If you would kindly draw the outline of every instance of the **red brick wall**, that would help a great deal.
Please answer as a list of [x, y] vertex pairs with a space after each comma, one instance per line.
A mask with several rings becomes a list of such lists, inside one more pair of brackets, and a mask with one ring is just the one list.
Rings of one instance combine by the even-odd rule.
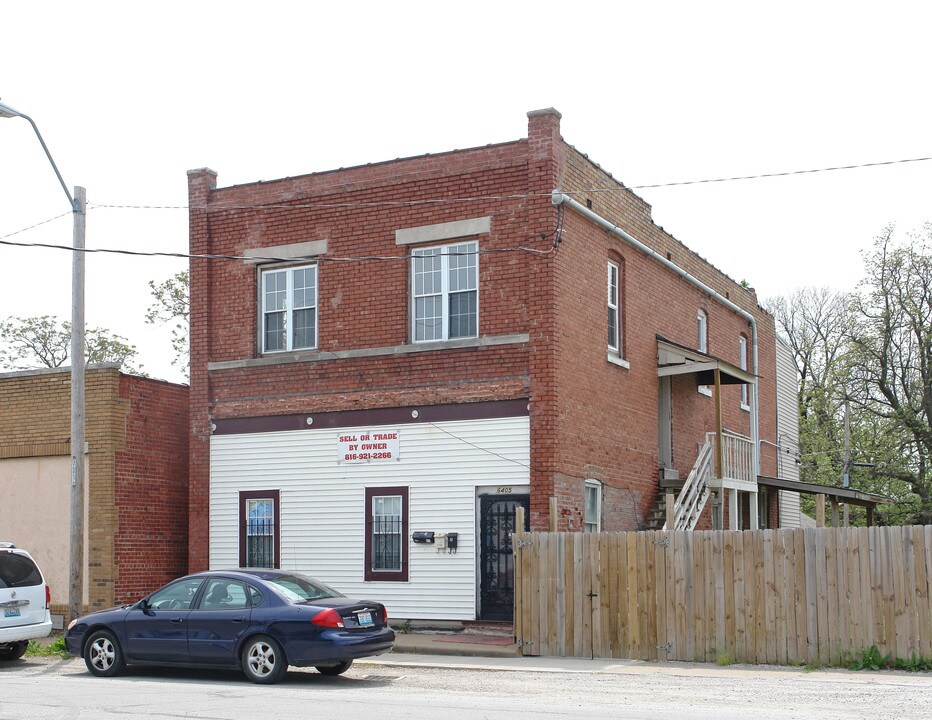
[[[489, 347], [208, 370], [208, 363], [258, 359], [256, 267], [243, 261], [191, 260], [191, 405], [190, 570], [207, 567], [210, 419], [529, 397], [533, 528], [549, 525], [549, 496], [558, 495], [562, 529], [580, 527], [584, 479], [596, 476], [604, 481], [605, 529], [636, 529], [657, 494], [657, 416], [656, 333], [694, 348], [697, 307], [709, 313], [709, 351], [738, 365], [738, 334], [748, 332], [747, 323], [669, 271], [568, 209], [562, 244], [555, 254], [506, 252], [480, 255], [480, 337], [526, 333], [530, 342]], [[528, 140], [231, 188], [211, 189], [216, 176], [206, 170], [189, 173], [191, 252], [241, 255], [249, 249], [316, 240], [328, 241], [328, 252], [319, 265], [319, 347], [324, 352], [404, 345], [409, 342], [409, 248], [395, 245], [394, 230], [492, 215], [491, 233], [479, 237], [481, 250], [549, 249], [557, 216], [549, 195], [557, 186], [592, 200], [593, 208], [760, 318], [762, 438], [775, 435], [774, 342], [773, 321], [757, 307], [756, 297], [651, 223], [649, 206], [560, 139], [559, 114], [544, 112], [530, 116]], [[705, 432], [714, 429], [714, 401], [697, 393], [694, 379], [674, 381], [674, 463], [685, 477]], [[606, 263], [610, 256], [624, 263], [625, 344], [630, 370], [606, 362]], [[738, 410], [738, 388], [725, 389], [725, 427], [748, 434], [749, 415]], [[348, 263], [327, 262], [326, 258], [375, 256], [399, 259]], [[614, 192], [585, 194], [589, 188], [617, 187]]]
[[125, 419], [125, 442], [115, 454], [114, 498], [118, 519], [114, 540], [114, 551], [119, 572], [114, 586], [114, 602], [121, 603], [133, 600], [186, 572], [188, 547], [188, 388], [181, 386], [134, 376], [120, 375], [119, 395], [129, 404]]

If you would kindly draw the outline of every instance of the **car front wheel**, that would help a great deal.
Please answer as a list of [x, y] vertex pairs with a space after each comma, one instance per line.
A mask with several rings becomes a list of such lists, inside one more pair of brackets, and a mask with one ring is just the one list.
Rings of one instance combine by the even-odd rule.
[[272, 638], [265, 636], [257, 636], [250, 639], [244, 647], [242, 654], [242, 669], [247, 678], [253, 682], [261, 684], [270, 684], [278, 682], [284, 675], [287, 669], [287, 661], [279, 644]]
[[113, 634], [106, 630], [101, 630], [92, 634], [85, 645], [84, 654], [85, 663], [89, 671], [94, 675], [100, 677], [111, 677], [120, 673], [125, 667], [125, 660], [119, 643]]
[[17, 641], [3, 644], [0, 644], [0, 661], [12, 661], [17, 660], [23, 656], [27, 649], [29, 642], [27, 641]]
[[317, 671], [322, 674], [328, 676], [337, 676], [346, 672], [352, 666], [352, 660], [333, 665], [321, 666], [316, 667]]

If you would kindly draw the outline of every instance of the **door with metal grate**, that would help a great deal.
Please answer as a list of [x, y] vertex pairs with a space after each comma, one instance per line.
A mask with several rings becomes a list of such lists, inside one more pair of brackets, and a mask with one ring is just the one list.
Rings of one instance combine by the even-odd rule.
[[515, 509], [520, 506], [525, 510], [525, 531], [529, 530], [529, 495], [488, 495], [480, 497], [480, 620], [513, 622], [514, 588], [514, 556], [512, 551], [511, 536], [515, 529]]

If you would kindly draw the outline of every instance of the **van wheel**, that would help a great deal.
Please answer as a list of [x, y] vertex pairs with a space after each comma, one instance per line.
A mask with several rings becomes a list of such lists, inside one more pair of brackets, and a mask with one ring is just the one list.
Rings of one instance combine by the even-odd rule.
[[22, 657], [25, 653], [29, 644], [28, 640], [24, 641], [19, 641], [8, 643], [0, 644], [0, 661], [15, 661]]

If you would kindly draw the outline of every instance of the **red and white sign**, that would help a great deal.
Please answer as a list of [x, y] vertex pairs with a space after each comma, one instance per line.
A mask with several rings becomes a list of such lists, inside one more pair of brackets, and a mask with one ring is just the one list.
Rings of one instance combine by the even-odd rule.
[[338, 463], [359, 463], [393, 461], [400, 460], [400, 435], [398, 430], [349, 431], [341, 432], [338, 438]]

